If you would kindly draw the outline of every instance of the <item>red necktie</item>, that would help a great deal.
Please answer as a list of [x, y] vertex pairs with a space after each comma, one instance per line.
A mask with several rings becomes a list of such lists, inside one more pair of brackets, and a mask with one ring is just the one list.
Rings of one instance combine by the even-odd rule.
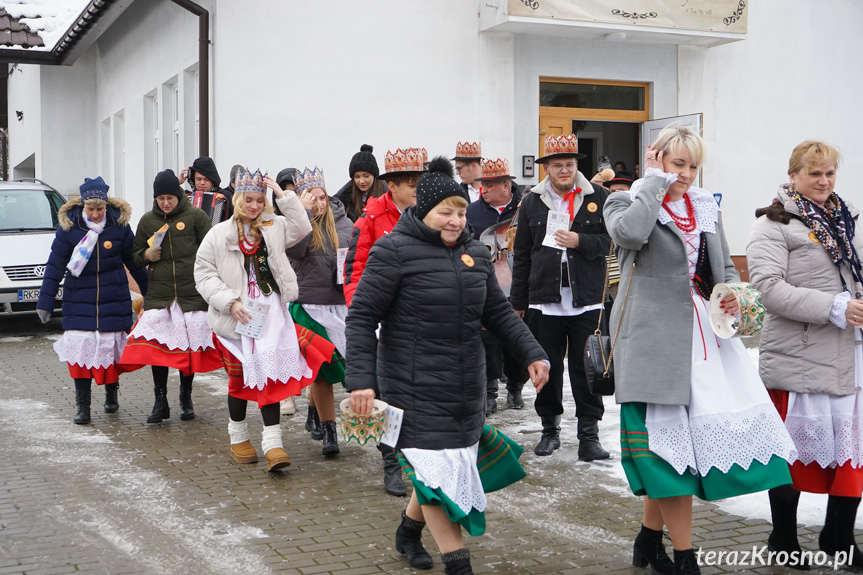
[[570, 222], [574, 220], [574, 200], [577, 194], [578, 194], [583, 190], [579, 187], [572, 191], [571, 191], [564, 195], [564, 199], [568, 202], [568, 208]]

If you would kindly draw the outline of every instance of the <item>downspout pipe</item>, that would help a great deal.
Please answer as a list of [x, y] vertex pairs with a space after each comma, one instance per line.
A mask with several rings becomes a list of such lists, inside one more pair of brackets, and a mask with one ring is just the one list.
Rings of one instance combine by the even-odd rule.
[[198, 86], [199, 132], [199, 153], [201, 157], [209, 156], [209, 47], [209, 12], [198, 4], [189, 0], [171, 0], [172, 2], [199, 17], [199, 54], [198, 58], [199, 66]]

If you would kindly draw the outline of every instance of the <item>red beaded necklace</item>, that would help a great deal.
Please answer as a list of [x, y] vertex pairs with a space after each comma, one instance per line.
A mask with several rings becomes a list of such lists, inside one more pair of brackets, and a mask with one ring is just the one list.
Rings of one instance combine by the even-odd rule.
[[[251, 244], [247, 242], [245, 235], [244, 234], [239, 243], [240, 250], [247, 255], [254, 255], [258, 250], [260, 244]], [[247, 244], [248, 245], [254, 246], [250, 248], [246, 248]]]
[[668, 207], [667, 203], [663, 202], [662, 206], [682, 232], [693, 232], [696, 228], [695, 210], [691, 200], [687, 193], [683, 197], [687, 213], [687, 216], [680, 216], [675, 213]]

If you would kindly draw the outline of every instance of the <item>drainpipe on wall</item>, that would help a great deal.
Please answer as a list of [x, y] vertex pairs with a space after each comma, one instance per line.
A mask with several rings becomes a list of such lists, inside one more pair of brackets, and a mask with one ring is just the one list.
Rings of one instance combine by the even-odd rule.
[[190, 0], [171, 0], [172, 2], [189, 11], [199, 17], [199, 61], [198, 92], [199, 100], [198, 104], [199, 112], [199, 153], [201, 157], [209, 156], [209, 26], [209, 12], [201, 6]]

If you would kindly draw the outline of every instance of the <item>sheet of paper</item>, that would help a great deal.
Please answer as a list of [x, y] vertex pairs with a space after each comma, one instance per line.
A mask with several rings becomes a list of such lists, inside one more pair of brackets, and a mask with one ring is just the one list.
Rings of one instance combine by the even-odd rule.
[[148, 243], [150, 247], [160, 247], [167, 233], [169, 225], [165, 224], [149, 238]]
[[344, 269], [348, 248], [339, 248], [337, 251], [337, 261], [336, 280], [338, 285], [344, 285]]
[[385, 412], [385, 432], [381, 439], [380, 443], [387, 445], [394, 448], [396, 447], [403, 419], [403, 410], [389, 405]]
[[563, 251], [567, 248], [557, 245], [554, 234], [558, 231], [569, 231], [570, 225], [569, 214], [565, 212], [549, 211], [547, 221], [546, 234], [542, 242], [542, 245]]
[[268, 312], [270, 306], [266, 304], [247, 298], [243, 301], [243, 306], [251, 313], [252, 317], [246, 325], [238, 321], [235, 330], [236, 333], [256, 339], [260, 338], [262, 335]]

